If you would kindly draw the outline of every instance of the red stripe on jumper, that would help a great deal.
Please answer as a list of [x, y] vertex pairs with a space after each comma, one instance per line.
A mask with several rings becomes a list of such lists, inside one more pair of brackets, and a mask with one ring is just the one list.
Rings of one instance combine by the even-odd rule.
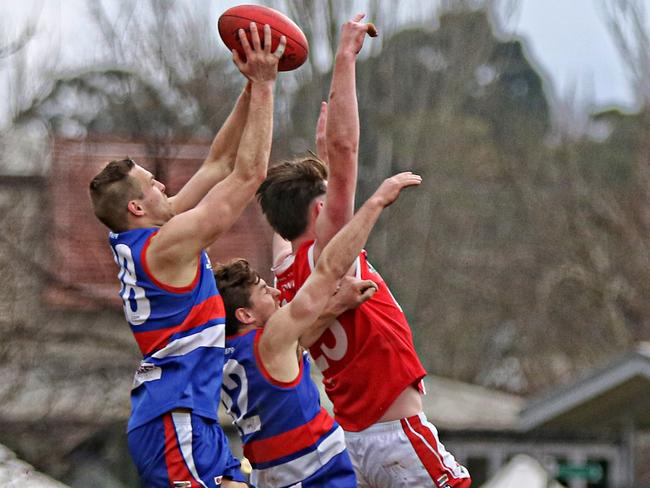
[[283, 433], [269, 438], [250, 442], [244, 445], [243, 449], [245, 457], [255, 464], [263, 463], [289, 455], [311, 446], [317, 442], [322, 436], [332, 428], [333, 424], [333, 420], [329, 415], [326, 410], [321, 407], [320, 412], [311, 420], [305, 424]]
[[165, 462], [171, 487], [175, 481], [190, 481], [193, 485], [200, 486], [195, 479], [189, 470], [184, 459], [178, 443], [178, 438], [171, 413], [168, 413], [163, 416], [165, 436], [165, 443], [164, 452]]
[[157, 350], [161, 349], [167, 345], [172, 335], [180, 332], [187, 331], [204, 324], [210, 320], [216, 318], [220, 318], [225, 316], [225, 310], [222, 298], [218, 295], [214, 295], [201, 303], [193, 307], [183, 322], [178, 325], [150, 331], [134, 332], [134, 336], [138, 344], [142, 354], [146, 356]]

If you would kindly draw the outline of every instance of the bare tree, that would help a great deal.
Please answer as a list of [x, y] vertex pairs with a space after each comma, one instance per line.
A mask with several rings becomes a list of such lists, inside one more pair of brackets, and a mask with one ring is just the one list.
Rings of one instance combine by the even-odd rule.
[[604, 21], [627, 69], [636, 94], [641, 104], [646, 108], [650, 102], [650, 50], [650, 32], [645, 4], [642, 0], [609, 0], [603, 4], [603, 13]]

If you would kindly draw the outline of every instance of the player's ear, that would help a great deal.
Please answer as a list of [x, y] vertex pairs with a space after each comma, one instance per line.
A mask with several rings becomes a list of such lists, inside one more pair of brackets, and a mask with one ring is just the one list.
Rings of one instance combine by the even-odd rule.
[[324, 199], [319, 199], [317, 200], [316, 200], [312, 208], [313, 215], [314, 219], [318, 217], [320, 213], [324, 206]]
[[132, 200], [128, 202], [127, 207], [128, 212], [136, 216], [142, 216], [146, 213], [142, 205], [140, 200]]
[[249, 309], [245, 307], [240, 307], [235, 310], [235, 316], [240, 323], [246, 325], [250, 324], [255, 320]]

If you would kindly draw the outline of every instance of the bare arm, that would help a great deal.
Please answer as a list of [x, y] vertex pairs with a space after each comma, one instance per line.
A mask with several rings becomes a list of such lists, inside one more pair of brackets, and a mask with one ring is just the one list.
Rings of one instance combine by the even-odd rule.
[[316, 223], [316, 243], [313, 256], [317, 258], [324, 247], [334, 235], [351, 219], [354, 212], [354, 205], [357, 176], [359, 137], [360, 130], [356, 89], [356, 59], [368, 30], [368, 25], [360, 22], [363, 18], [364, 14], [358, 14], [350, 21], [346, 22], [343, 26], [335, 60], [328, 104], [326, 126], [326, 152], [329, 165], [328, 185], [325, 203]]
[[189, 283], [194, 276], [199, 252], [211, 244], [220, 235], [229, 229], [252, 199], [256, 190], [265, 177], [270, 155], [272, 136], [273, 92], [277, 71], [278, 60], [282, 53], [285, 45], [283, 40], [274, 54], [270, 52], [270, 28], [265, 25], [265, 49], [261, 45], [254, 23], [251, 27], [253, 43], [251, 48], [242, 30], [240, 35], [246, 54], [246, 62], [242, 61], [234, 50], [234, 60], [240, 70], [251, 82], [250, 102], [246, 122], [238, 149], [232, 173], [211, 189], [196, 207], [176, 216], [164, 225], [152, 242], [147, 252], [149, 265], [156, 278], [174, 287]]
[[292, 253], [292, 247], [291, 242], [286, 240], [276, 233], [274, 233], [272, 240], [272, 260], [273, 266], [279, 265], [288, 256]]
[[208, 155], [199, 169], [175, 196], [169, 199], [176, 215], [194, 207], [207, 193], [213, 187], [227, 176], [232, 171], [243, 131], [246, 123], [249, 109], [251, 89], [250, 80], [240, 95], [232, 111], [213, 140]]
[[299, 342], [302, 347], [309, 348], [333, 322], [337, 317], [346, 311], [358, 307], [372, 297], [378, 289], [377, 285], [371, 280], [363, 280], [350, 276], [345, 276], [340, 281], [337, 290], [334, 295], [329, 298], [324, 310], [312, 327], [311, 327], [300, 337]]
[[394, 176], [384, 181], [374, 194], [367, 200], [350, 221], [331, 240], [322, 252], [315, 269], [290, 303], [276, 311], [265, 326], [265, 331], [258, 348], [264, 365], [275, 378], [284, 381], [290, 381], [296, 377], [299, 365], [295, 359], [296, 348], [300, 337], [317, 323], [317, 320], [324, 310], [330, 297], [334, 294], [339, 279], [344, 276], [364, 246], [370, 232], [383, 209], [396, 200], [401, 190], [406, 187], [420, 184], [422, 178], [407, 171]]
[[317, 123], [315, 140], [317, 155], [322, 161], [328, 165], [327, 143], [326, 136], [327, 113], [328, 109], [327, 102], [322, 101], [321, 104], [319, 116]]

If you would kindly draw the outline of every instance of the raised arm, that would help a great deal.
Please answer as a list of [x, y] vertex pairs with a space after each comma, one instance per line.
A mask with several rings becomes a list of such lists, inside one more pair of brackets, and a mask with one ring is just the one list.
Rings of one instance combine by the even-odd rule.
[[317, 320], [324, 310], [330, 298], [336, 290], [338, 280], [344, 276], [364, 246], [370, 232], [383, 209], [395, 201], [403, 188], [421, 184], [421, 177], [405, 171], [384, 181], [374, 194], [369, 198], [353, 217], [331, 240], [322, 252], [314, 270], [291, 302], [276, 311], [266, 325], [264, 334], [258, 346], [264, 365], [276, 379], [295, 378], [298, 366], [295, 360], [295, 353], [299, 338], [310, 329], [318, 325]]
[[316, 223], [316, 236], [315, 257], [317, 257], [328, 242], [352, 217], [354, 210], [354, 205], [357, 174], [359, 139], [360, 130], [359, 125], [358, 104], [356, 92], [356, 58], [363, 45], [364, 39], [368, 31], [368, 24], [362, 23], [364, 14], [357, 14], [354, 18], [343, 25], [335, 59], [326, 117], [326, 156], [329, 167], [328, 185], [325, 203]]
[[249, 110], [251, 87], [252, 82], [248, 81], [231, 112], [221, 128], [213, 139], [208, 155], [199, 169], [175, 196], [169, 199], [176, 215], [197, 205], [210, 189], [225, 178], [232, 171], [243, 131], [246, 123]]
[[273, 266], [277, 266], [283, 262], [286, 257], [292, 253], [292, 249], [291, 242], [284, 239], [278, 234], [274, 232], [272, 239], [272, 260]]
[[256, 190], [265, 177], [271, 148], [273, 120], [273, 91], [277, 73], [278, 61], [282, 54], [286, 43], [284, 36], [274, 54], [270, 51], [271, 39], [270, 28], [265, 25], [265, 40], [263, 48], [256, 28], [253, 22], [251, 26], [252, 47], [248, 42], [244, 31], [240, 29], [240, 38], [246, 54], [245, 62], [233, 51], [234, 61], [240, 70], [251, 82], [250, 100], [246, 122], [236, 156], [234, 170], [225, 179], [212, 188], [196, 207], [174, 217], [162, 227], [147, 250], [147, 258], [151, 270], [157, 278], [167, 284], [181, 286], [194, 276], [199, 251], [209, 246], [220, 235], [230, 228], [252, 199]]
[[319, 116], [317, 123], [315, 139], [317, 156], [328, 166], [327, 142], [326, 135], [327, 113], [328, 108], [327, 103], [323, 101], [321, 104]]
[[371, 298], [378, 289], [377, 285], [371, 280], [364, 280], [351, 276], [345, 276], [340, 280], [335, 293], [329, 299], [323, 311], [315, 323], [300, 337], [299, 342], [302, 347], [309, 348], [333, 322], [338, 316], [348, 310], [356, 308]]

